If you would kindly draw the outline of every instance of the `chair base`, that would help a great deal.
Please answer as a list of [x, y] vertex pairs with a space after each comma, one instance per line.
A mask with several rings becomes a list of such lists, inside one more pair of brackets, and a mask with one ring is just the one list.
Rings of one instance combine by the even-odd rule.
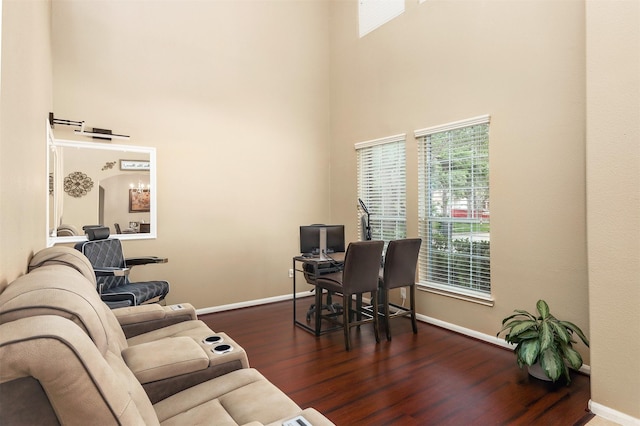
[[[382, 314], [378, 311], [377, 306], [362, 306], [362, 299], [361, 295], [343, 295], [345, 305], [342, 309], [342, 314], [338, 313], [316, 314], [316, 321], [320, 321], [325, 320], [337, 326], [334, 331], [343, 329], [345, 341], [345, 347], [348, 352], [351, 348], [350, 335], [350, 329], [354, 327], [359, 327], [364, 324], [373, 323], [376, 343], [379, 343], [379, 322], [378, 318]], [[353, 296], [356, 296], [356, 308], [352, 308]], [[375, 300], [378, 295], [374, 295], [371, 299]]]
[[[333, 294], [330, 292], [328, 292], [326, 298], [326, 303], [322, 304], [320, 310], [323, 311], [329, 311], [332, 315], [337, 315], [341, 314], [343, 308], [341, 304], [332, 302], [332, 298]], [[306, 314], [306, 320], [309, 324], [315, 315], [316, 309], [317, 304], [313, 302], [310, 306]]]
[[[334, 303], [329, 305], [325, 304], [321, 305], [321, 311], [328, 311], [332, 314], [336, 314], [337, 315], [341, 314], [343, 307], [339, 303]], [[316, 305], [312, 304], [308, 310], [306, 314], [306, 320], [309, 324], [315, 313], [316, 309]]]

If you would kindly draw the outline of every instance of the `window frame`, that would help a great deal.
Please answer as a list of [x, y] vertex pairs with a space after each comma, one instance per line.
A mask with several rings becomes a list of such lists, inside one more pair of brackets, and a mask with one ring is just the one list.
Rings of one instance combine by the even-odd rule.
[[[473, 205], [471, 216], [467, 210], [467, 217], [458, 217], [454, 210], [454, 197], [451, 195], [451, 203], [447, 212], [441, 211], [439, 216], [435, 213], [436, 209], [431, 201], [437, 195], [429, 177], [430, 170], [436, 168], [430, 165], [427, 158], [430, 139], [433, 135], [447, 134], [480, 125], [486, 125], [486, 167], [489, 168], [489, 145], [490, 115], [484, 115], [437, 126], [416, 130], [414, 134], [418, 145], [418, 202], [419, 206], [418, 217], [418, 233], [423, 242], [419, 260], [419, 280], [417, 284], [420, 289], [443, 295], [486, 305], [493, 306], [493, 299], [491, 291], [490, 256], [473, 255], [474, 248], [485, 248], [490, 254], [490, 218], [487, 210], [487, 215], [477, 213], [477, 206]], [[475, 269], [488, 274], [484, 288], [476, 289], [451, 282], [451, 270], [455, 268], [455, 258], [460, 258], [464, 254], [456, 252], [456, 244], [465, 244], [464, 238], [458, 239], [454, 238], [452, 233], [445, 233], [446, 248], [442, 251], [442, 247], [434, 250], [436, 232], [434, 224], [449, 223], [448, 228], [469, 226], [468, 242], [469, 249], [469, 274], [463, 277], [471, 282]], [[447, 274], [446, 283], [428, 279], [435, 273], [429, 261], [437, 251], [440, 256], [445, 252]], [[485, 223], [488, 235], [486, 246], [478, 240], [474, 239], [474, 229], [480, 229], [479, 224]], [[486, 202], [489, 202], [489, 169], [486, 173]], [[454, 190], [452, 186], [437, 188], [442, 192], [453, 194]], [[473, 193], [480, 188], [473, 185], [469, 189]], [[483, 260], [487, 262], [484, 269]], [[478, 261], [475, 267], [473, 261]], [[477, 158], [484, 158], [480, 154]], [[454, 169], [450, 163], [450, 170]]]

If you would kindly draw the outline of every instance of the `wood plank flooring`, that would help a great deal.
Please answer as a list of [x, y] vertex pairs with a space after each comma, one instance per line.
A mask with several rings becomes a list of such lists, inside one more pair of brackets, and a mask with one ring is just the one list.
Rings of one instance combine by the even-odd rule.
[[[403, 318], [393, 320], [391, 325], [393, 340], [388, 343], [382, 327], [380, 344], [376, 344], [371, 324], [351, 331], [352, 351], [345, 352], [342, 331], [317, 337], [292, 324], [292, 303], [288, 301], [200, 316], [214, 331], [227, 333], [247, 351], [250, 365], [258, 370], [302, 407], [314, 407], [339, 426], [368, 425], [583, 425], [592, 417], [587, 408], [590, 393], [588, 376], [573, 373], [571, 386], [539, 381], [518, 368], [511, 351], [420, 322], [417, 335], [412, 334], [410, 320]], [[310, 297], [299, 301], [299, 310], [305, 312], [311, 301]]]

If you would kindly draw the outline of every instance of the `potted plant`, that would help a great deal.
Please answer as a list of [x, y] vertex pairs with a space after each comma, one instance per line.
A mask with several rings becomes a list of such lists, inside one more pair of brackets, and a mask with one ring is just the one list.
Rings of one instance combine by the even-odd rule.
[[563, 375], [570, 384], [569, 366], [577, 370], [582, 366], [583, 362], [579, 353], [573, 349], [572, 344], [577, 342], [573, 339], [574, 332], [587, 347], [589, 346], [588, 340], [580, 328], [571, 322], [558, 320], [551, 314], [547, 303], [543, 300], [539, 300], [536, 305], [538, 317], [524, 310], [514, 310], [515, 314], [506, 317], [502, 322], [502, 328], [497, 336], [506, 331], [505, 340], [509, 343], [517, 345], [514, 350], [519, 367], [529, 366], [529, 373], [544, 380], [532, 370], [538, 362], [545, 376], [554, 382]]

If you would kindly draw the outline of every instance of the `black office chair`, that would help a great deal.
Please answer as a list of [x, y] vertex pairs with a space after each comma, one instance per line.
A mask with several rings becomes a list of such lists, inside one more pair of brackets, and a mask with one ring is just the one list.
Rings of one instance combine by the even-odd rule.
[[[373, 315], [364, 314], [358, 305], [356, 310], [352, 309], [352, 296], [356, 295], [359, 299], [363, 293], [371, 293], [372, 300], [377, 300], [379, 271], [384, 241], [362, 241], [350, 243], [345, 254], [344, 267], [343, 271], [329, 274], [318, 277], [316, 281], [316, 305], [321, 305], [322, 289], [343, 295], [342, 323], [338, 322], [343, 326], [346, 350], [349, 351], [351, 346], [350, 339], [350, 328], [373, 321], [376, 342], [379, 342], [377, 304], [373, 303]], [[320, 311], [316, 309], [316, 327], [323, 318], [336, 322], [335, 316], [321, 315]], [[356, 321], [352, 320], [353, 313], [357, 315]], [[366, 315], [363, 320], [362, 315]]]
[[109, 239], [109, 228], [100, 226], [83, 227], [89, 241], [78, 243], [74, 247], [83, 253], [90, 261], [96, 274], [97, 288], [103, 301], [113, 308], [131, 305], [137, 305], [152, 301], [163, 301], [169, 291], [169, 283], [165, 281], [130, 282], [128, 278], [130, 267], [154, 263], [166, 263], [168, 259], [151, 256], [125, 259], [121, 243], [119, 239]]
[[[389, 322], [391, 318], [410, 316], [412, 323], [413, 333], [417, 334], [417, 327], [415, 307], [415, 278], [418, 256], [422, 240], [417, 238], [390, 241], [387, 248], [383, 270], [379, 280], [380, 289], [382, 293], [382, 300], [384, 312], [387, 340], [391, 342], [391, 334]], [[405, 307], [389, 302], [389, 290], [402, 287], [409, 287], [410, 293], [410, 308]], [[389, 312], [392, 306], [394, 309], [394, 313]]]
[[[303, 275], [308, 284], [315, 286], [317, 277], [341, 270], [343, 266], [342, 263], [331, 261], [325, 264], [315, 265], [308, 263], [303, 264]], [[316, 311], [316, 306], [320, 306], [321, 311], [326, 310], [333, 314], [340, 314], [342, 311], [342, 305], [336, 302], [333, 302], [333, 292], [327, 292], [326, 297], [326, 303], [322, 303], [318, 305], [315, 303], [311, 304], [306, 314], [306, 318], [307, 322], [311, 322], [311, 320], [314, 316]]]

